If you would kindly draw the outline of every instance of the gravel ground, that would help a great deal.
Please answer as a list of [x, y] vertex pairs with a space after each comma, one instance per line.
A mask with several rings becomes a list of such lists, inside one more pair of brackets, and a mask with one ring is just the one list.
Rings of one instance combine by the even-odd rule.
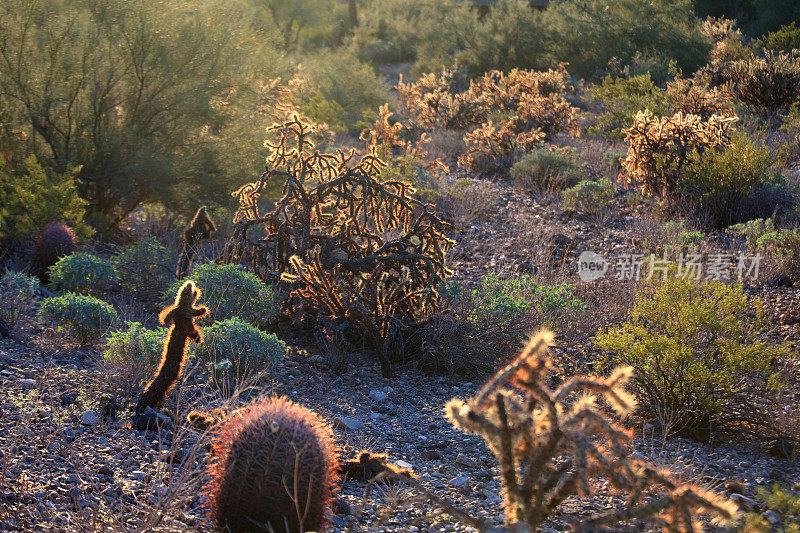
[[[45, 325], [30, 320], [9, 339], [0, 340], [0, 530], [70, 531], [121, 530], [210, 530], [204, 519], [202, 491], [208, 436], [183, 423], [189, 408], [211, 408], [220, 403], [218, 392], [209, 389], [201, 374], [190, 371], [169, 402], [167, 411], [178, 422], [159, 432], [133, 430], [126, 423], [132, 398], [122, 396], [94, 350], [73, 346]], [[499, 524], [502, 520], [498, 472], [492, 457], [480, 438], [455, 430], [443, 416], [443, 405], [451, 398], [472, 396], [484, 378], [425, 374], [411, 366], [398, 366], [396, 379], [382, 379], [374, 362], [365, 354], [349, 354], [346, 371], [331, 370], [329, 357], [303, 344], [303, 340], [283, 335], [292, 348], [288, 360], [242, 396], [241, 401], [258, 394], [283, 394], [321, 413], [333, 424], [343, 456], [365, 449], [387, 453], [392, 461], [408, 463], [424, 485], [471, 513]], [[459, 278], [468, 281], [492, 269], [507, 272], [540, 272], [562, 264], [558, 276], [569, 280], [575, 257], [583, 250], [606, 252], [637, 249], [636, 212], [622, 203], [605, 219], [579, 217], [507, 188], [500, 188], [497, 214], [460, 228], [451, 262]], [[638, 426], [633, 451], [694, 481], [729, 493], [746, 508], [760, 509], [755, 501], [755, 489], [776, 482], [790, 485], [800, 479], [800, 464], [766, 454], [763, 447], [735, 436], [711, 446], [677, 438], [661, 439], [648, 424]], [[341, 531], [353, 522], [367, 531], [468, 531], [466, 527], [439, 513], [403, 485], [382, 485], [364, 502], [365, 481], [349, 479], [343, 483], [334, 511], [332, 530]], [[618, 314], [601, 306], [610, 293], [623, 303], [631, 288], [604, 282], [577, 290], [590, 307], [586, 325], [557, 338], [556, 358], [565, 374], [590, 370], [597, 351], [588, 332], [618, 319]], [[772, 339], [788, 341], [796, 351], [800, 345], [799, 289], [751, 284], [749, 291], [764, 298], [773, 325], [763, 333]], [[547, 525], [547, 530], [565, 530], [568, 517], [588, 515], [620, 503], [602, 483], [591, 497], [568, 500]], [[790, 391], [799, 405], [798, 389]]]

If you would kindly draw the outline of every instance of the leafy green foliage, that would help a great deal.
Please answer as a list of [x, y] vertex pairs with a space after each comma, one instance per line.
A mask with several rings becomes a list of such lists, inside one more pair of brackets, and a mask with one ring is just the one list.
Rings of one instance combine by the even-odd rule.
[[63, 328], [84, 346], [101, 338], [106, 330], [119, 321], [119, 317], [115, 309], [108, 303], [95, 297], [77, 294], [71, 292], [60, 296], [44, 299], [38, 311], [38, 315], [44, 320], [57, 326], [59, 330]]
[[759, 147], [744, 134], [734, 136], [730, 145], [721, 150], [692, 151], [688, 156], [684, 173], [680, 186], [690, 196], [699, 200], [704, 210], [718, 227], [724, 227], [747, 217], [747, 213], [741, 213], [741, 203], [754, 189], [767, 181], [769, 177], [768, 172], [774, 161], [767, 147]]
[[599, 180], [583, 180], [573, 187], [563, 191], [563, 199], [565, 207], [587, 213], [594, 213], [603, 209], [613, 197], [616, 191], [616, 187], [609, 179], [604, 178]]
[[648, 416], [668, 415], [675, 425], [674, 429], [699, 438], [707, 438], [712, 429], [727, 423], [752, 421], [749, 409], [755, 409], [754, 401], [745, 395], [776, 384], [769, 360], [789, 355], [786, 347], [770, 345], [758, 339], [757, 332], [765, 323], [764, 311], [758, 299], [751, 305], [739, 286], [730, 286], [714, 281], [701, 282], [685, 277], [670, 277], [662, 283], [655, 275], [654, 280], [639, 290], [629, 319], [620, 326], [611, 328], [597, 335], [599, 346], [611, 352], [605, 362], [621, 362], [633, 366], [644, 413]]
[[33, 238], [43, 227], [52, 222], [66, 222], [81, 236], [91, 235], [91, 230], [83, 221], [87, 203], [79, 197], [75, 179], [81, 168], [69, 166], [63, 173], [42, 166], [34, 155], [30, 155], [21, 162], [18, 169], [4, 168], [0, 157], [0, 204], [0, 238], [25, 239]]
[[261, 38], [249, 28], [247, 12], [242, 2], [168, 0], [161, 2], [92, 2], [9, 0], [0, 4], [0, 102], [15, 119], [14, 126], [33, 133], [30, 145], [43, 166], [54, 168], [56, 175], [71, 175], [75, 166], [82, 165], [75, 184], [88, 204], [90, 222], [103, 229], [114, 225], [140, 204], [150, 201], [161, 202], [171, 207], [192, 209], [205, 197], [218, 197], [230, 177], [219, 163], [230, 146], [226, 128], [252, 109], [256, 74], [264, 76], [276, 61], [269, 39]]
[[[244, 270], [242, 266], [231, 264], [221, 265], [214, 263], [205, 263], [194, 267], [189, 277], [203, 293], [198, 304], [207, 306], [211, 320], [221, 321], [236, 317], [255, 325], [263, 324], [278, 311], [279, 303], [274, 290], [253, 274]], [[164, 301], [172, 301], [185, 280], [175, 280], [164, 293]]]
[[38, 279], [34, 277], [28, 276], [22, 272], [10, 270], [6, 269], [3, 275], [0, 279], [0, 319], [12, 327], [23, 317], [31, 311], [35, 298], [35, 293], [39, 285]]
[[99, 257], [89, 253], [79, 252], [68, 255], [62, 258], [48, 270], [51, 283], [60, 290], [86, 294], [99, 294], [105, 292], [119, 282], [119, 276], [112, 260]]
[[196, 356], [210, 364], [213, 376], [217, 380], [230, 380], [230, 383], [235, 383], [280, 361], [286, 355], [286, 344], [274, 334], [268, 334], [237, 317], [215, 322], [211, 326], [203, 328], [204, 342], [197, 347]]
[[112, 332], [106, 338], [106, 349], [103, 355], [104, 359], [122, 366], [128, 362], [142, 360], [152, 367], [157, 365], [161, 356], [162, 346], [167, 333], [167, 328], [160, 327], [155, 330], [146, 329], [140, 322], [125, 322], [124, 329]]
[[605, 76], [600, 83], [593, 86], [587, 91], [591, 99], [602, 104], [603, 112], [595, 114], [593, 118], [593, 124], [588, 129], [589, 133], [596, 134], [601, 134], [619, 139], [624, 139], [623, 128], [630, 127], [633, 122], [633, 117], [637, 112], [647, 109], [658, 116], [666, 112], [666, 103], [664, 94], [652, 81], [650, 73], [628, 77], [613, 77], [609, 75]]
[[114, 263], [119, 274], [120, 283], [123, 289], [144, 300], [157, 300], [174, 278], [174, 266], [177, 259], [174, 253], [153, 238], [149, 238], [137, 242], [133, 245], [124, 249], [114, 257]]
[[515, 278], [501, 279], [496, 273], [491, 273], [484, 276], [479, 287], [473, 290], [472, 296], [475, 303], [474, 314], [496, 314], [509, 319], [525, 314], [533, 310], [544, 313], [554, 311], [581, 311], [585, 306], [574, 296], [571, 285], [564, 283], [553, 285], [540, 284], [531, 276], [526, 275]]
[[665, 65], [671, 60], [676, 61], [678, 67], [685, 72], [693, 72], [707, 62], [711, 46], [709, 38], [702, 32], [700, 22], [694, 15], [690, 1], [653, 2], [645, 0], [622, 0], [610, 3], [602, 0], [590, 0], [581, 2], [561, 2], [553, 4], [542, 14], [541, 28], [550, 35], [550, 52], [558, 61], [569, 61], [571, 71], [581, 76], [588, 78], [604, 73], [600, 69], [614, 58], [622, 65], [631, 65], [640, 56], [639, 61], [648, 60], [654, 66]]
[[774, 483], [770, 488], [761, 487], [757, 488], [757, 498], [773, 515], [772, 520], [776, 516], [780, 523], [772, 523], [762, 514], [752, 511], [746, 514], [741, 527], [736, 530], [748, 533], [767, 533], [773, 531], [779, 531], [783, 533], [800, 533], [800, 493], [796, 484], [791, 489]]
[[800, 49], [800, 28], [795, 20], [790, 23], [785, 24], [776, 30], [770, 32], [765, 35], [754, 43], [754, 48], [761, 48], [774, 51], [786, 52], [790, 52], [795, 49]]
[[524, 156], [510, 168], [509, 175], [514, 182], [522, 188], [534, 191], [553, 190], [561, 190], [575, 185], [580, 178], [580, 166], [579, 159], [574, 150], [566, 149], [549, 149], [541, 148], [534, 151]]

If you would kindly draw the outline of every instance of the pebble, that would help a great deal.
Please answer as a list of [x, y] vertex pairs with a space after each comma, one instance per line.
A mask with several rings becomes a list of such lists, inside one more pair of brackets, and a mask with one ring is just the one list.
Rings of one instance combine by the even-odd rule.
[[363, 422], [355, 418], [342, 416], [334, 419], [334, 426], [350, 430], [362, 430], [366, 428]]
[[130, 472], [130, 477], [135, 480], [140, 481], [144, 481], [146, 477], [146, 473], [142, 471], [138, 470], [137, 470]]
[[380, 402], [384, 401], [388, 398], [388, 394], [386, 392], [379, 390], [372, 390], [369, 394], [370, 398], [371, 398], [376, 401]]
[[97, 426], [100, 424], [100, 420], [96, 413], [90, 410], [85, 412], [81, 415], [80, 422], [82, 425], [89, 426]]
[[456, 487], [460, 487], [462, 486], [470, 480], [467, 476], [457, 476], [452, 479], [448, 482], [453, 486]]
[[23, 390], [28, 390], [35, 387], [37, 382], [33, 379], [21, 379], [17, 382], [22, 386]]

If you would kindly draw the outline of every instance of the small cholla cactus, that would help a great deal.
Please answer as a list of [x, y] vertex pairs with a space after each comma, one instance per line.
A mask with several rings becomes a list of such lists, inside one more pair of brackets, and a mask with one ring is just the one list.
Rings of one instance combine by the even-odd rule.
[[184, 241], [180, 255], [176, 275], [178, 279], [185, 277], [188, 273], [195, 255], [201, 242], [208, 239], [217, 230], [216, 226], [208, 215], [206, 206], [201, 206], [196, 213], [184, 233]]
[[194, 320], [207, 314], [207, 307], [194, 307], [201, 294], [192, 281], [187, 281], [180, 289], [173, 305], [165, 308], [160, 315], [160, 322], [166, 326], [170, 326], [159, 366], [154, 377], [145, 389], [136, 406], [136, 413], [143, 413], [147, 407], [155, 408], [162, 404], [168, 392], [172, 388], [182, 372], [188, 339], [200, 344], [203, 339], [200, 329], [195, 325]]
[[[552, 362], [547, 354], [553, 335], [546, 331], [534, 337], [516, 360], [498, 372], [475, 397], [466, 402], [455, 399], [448, 403], [446, 411], [453, 424], [462, 429], [482, 436], [499, 462], [505, 500], [506, 531], [536, 531], [567, 497], [592, 493], [590, 478], [602, 475], [608, 478], [612, 486], [628, 495], [627, 505], [572, 524], [573, 531], [593, 531], [605, 525], [636, 519], [654, 518], [669, 531], [695, 531], [703, 529], [696, 521], [696, 513], [704, 512], [725, 520], [737, 518], [738, 510], [734, 504], [707, 490], [675, 481], [668, 472], [654, 468], [642, 460], [631, 458], [628, 447], [632, 433], [609, 419], [597, 406], [600, 397], [620, 416], [626, 417], [636, 409], [636, 401], [624, 388], [633, 373], [630, 367], [619, 368], [607, 378], [584, 376], [573, 377], [554, 390], [547, 385]], [[643, 503], [642, 496], [651, 489], [661, 489], [662, 495]]]
[[310, 531], [319, 531], [325, 524], [340, 469], [331, 429], [317, 414], [283, 397], [259, 399], [222, 425], [214, 443], [214, 460], [210, 468], [211, 481], [207, 487], [210, 516], [220, 529], [233, 532], [268, 531], [276, 533]]
[[60, 258], [68, 255], [74, 252], [76, 247], [76, 241], [75, 236], [71, 228], [60, 223], [52, 223], [45, 227], [36, 240], [32, 252], [32, 261], [37, 275], [43, 283], [49, 283], [48, 269], [57, 263]]

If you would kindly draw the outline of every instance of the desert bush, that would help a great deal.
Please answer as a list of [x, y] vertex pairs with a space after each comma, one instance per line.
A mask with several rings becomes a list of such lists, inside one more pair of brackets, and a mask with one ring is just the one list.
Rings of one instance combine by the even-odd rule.
[[51, 283], [60, 290], [85, 294], [101, 294], [112, 288], [120, 281], [118, 273], [111, 259], [102, 258], [93, 254], [81, 252], [71, 254], [60, 259], [48, 271]]
[[540, 283], [531, 276], [526, 275], [502, 279], [496, 273], [490, 273], [483, 277], [479, 286], [471, 292], [474, 308], [470, 320], [475, 321], [480, 314], [497, 315], [509, 321], [519, 316], [535, 311], [543, 315], [560, 312], [575, 312], [583, 310], [585, 306], [574, 296], [572, 286], [565, 283], [550, 285]]
[[583, 180], [574, 186], [563, 191], [563, 196], [564, 206], [568, 208], [591, 214], [603, 210], [608, 204], [613, 197], [616, 191], [616, 186], [608, 179], [604, 178], [596, 181], [590, 180]]
[[369, 0], [360, 9], [359, 26], [354, 31], [354, 43], [362, 58], [379, 63], [391, 63], [416, 61], [415, 72], [434, 72], [452, 64], [453, 54], [462, 48], [465, 40], [463, 32], [477, 24], [478, 18], [468, 5], [450, 0], [427, 0], [423, 2], [408, 2], [401, 0]]
[[759, 238], [766, 234], [775, 232], [776, 228], [772, 219], [755, 219], [742, 223], [736, 224], [728, 228], [728, 232], [739, 235], [745, 238], [746, 244], [750, 250], [755, 251], [758, 245], [757, 243]]
[[[766, 507], [766, 511], [760, 514], [754, 511], [747, 513], [744, 517], [742, 525], [736, 530], [748, 533], [765, 533], [776, 530], [787, 533], [797, 533], [800, 529], [800, 492], [796, 483], [791, 489], [778, 484], [774, 484], [770, 487], [758, 487], [757, 492], [757, 499]], [[767, 512], [771, 512], [771, 516], [767, 517]]]
[[592, 124], [587, 131], [592, 134], [602, 134], [618, 139], [624, 139], [625, 135], [622, 130], [632, 124], [634, 115], [638, 112], [647, 109], [657, 115], [662, 115], [666, 110], [666, 103], [664, 93], [652, 81], [650, 73], [627, 77], [613, 77], [609, 75], [604, 77], [601, 82], [589, 88], [587, 93], [591, 100], [599, 102], [604, 107], [602, 111], [591, 116]]
[[176, 254], [161, 244], [152, 237], [138, 242], [131, 246], [127, 247], [114, 256], [114, 263], [119, 276], [121, 287], [138, 298], [145, 300], [157, 300], [174, 278], [174, 266], [177, 259]]
[[703, 32], [709, 37], [714, 45], [711, 55], [711, 63], [723, 63], [729, 61], [743, 59], [747, 54], [747, 50], [743, 43], [743, 38], [735, 20], [729, 19], [722, 17], [716, 18], [709, 15], [702, 25]]
[[[237, 317], [253, 325], [265, 324], [279, 309], [278, 299], [273, 289], [256, 276], [239, 265], [229, 264], [206, 263], [194, 266], [189, 277], [203, 293], [199, 303], [208, 307], [210, 320], [221, 321]], [[164, 301], [171, 301], [185, 280], [175, 280], [164, 293]]]
[[571, 69], [578, 75], [587, 79], [605, 74], [601, 68], [614, 58], [623, 65], [632, 65], [638, 57], [641, 64], [644, 58], [655, 67], [662, 69], [672, 60], [683, 72], [692, 72], [707, 63], [712, 45], [711, 41], [702, 31], [701, 22], [693, 13], [691, 2], [684, 0], [672, 2], [649, 2], [645, 0], [622, 0], [611, 4], [598, 0], [592, 0], [578, 3], [568, 2], [554, 3], [542, 14], [541, 31], [549, 37], [547, 47], [550, 55], [557, 61], [568, 61]]
[[573, 186], [579, 181], [581, 170], [577, 154], [569, 148], [561, 149], [538, 149], [524, 156], [512, 166], [509, 172], [510, 178], [519, 186], [527, 190], [538, 191], [562, 190]]
[[[374, 348], [384, 376], [391, 374], [387, 351], [389, 342], [432, 313], [438, 306], [437, 286], [449, 273], [444, 263], [445, 253], [453, 243], [444, 236], [445, 226], [429, 206], [412, 197], [413, 188], [403, 181], [380, 181], [380, 174], [384, 163], [372, 154], [354, 162], [352, 153], [317, 153], [310, 139], [314, 129], [296, 120], [275, 126], [276, 141], [267, 143], [270, 150], [265, 171], [257, 182], [245, 185], [234, 193], [241, 205], [234, 218], [236, 227], [220, 259], [229, 262], [239, 262], [249, 256], [258, 276], [270, 282], [280, 282], [290, 290], [285, 306], [297, 322], [312, 325], [324, 331], [331, 326], [352, 328]], [[285, 181], [284, 197], [269, 211], [259, 204], [259, 190], [275, 177]], [[264, 228], [265, 237], [255, 243], [248, 235], [249, 229]], [[337, 328], [326, 331], [336, 336]]]
[[620, 178], [625, 186], [640, 188], [645, 195], [665, 198], [669, 198], [676, 189], [689, 155], [694, 152], [702, 153], [708, 150], [720, 149], [726, 147], [730, 141], [732, 125], [738, 118], [734, 117], [714, 115], [706, 121], [695, 115], [685, 115], [679, 112], [673, 116], [657, 117], [647, 110], [636, 114], [632, 126], [624, 130], [629, 147], [626, 157], [622, 162], [623, 169]]
[[773, 113], [786, 110], [797, 100], [800, 90], [800, 53], [788, 53], [765, 50], [760, 56], [748, 59], [733, 62], [726, 66], [726, 74], [728, 82], [726, 88], [735, 99], [753, 111]]
[[215, 381], [228, 386], [229, 390], [233, 390], [235, 384], [241, 382], [254, 374], [280, 362], [286, 354], [286, 344], [274, 334], [267, 334], [236, 316], [227, 320], [215, 322], [210, 326], [203, 328], [204, 342], [198, 346], [195, 352], [199, 359], [209, 364]]
[[778, 262], [778, 267], [784, 272], [795, 278], [800, 270], [800, 228], [784, 229], [767, 233], [758, 238], [757, 243], [757, 247], [775, 258]]
[[689, 229], [685, 221], [681, 219], [668, 221], [663, 224], [656, 220], [648, 219], [638, 219], [634, 222], [633, 231], [637, 236], [642, 250], [646, 254], [655, 254], [660, 257], [676, 257], [681, 253], [688, 252], [690, 248], [698, 249], [707, 237], [702, 232]]
[[734, 424], [759, 424], [755, 395], [777, 385], [770, 361], [788, 355], [787, 347], [770, 345], [758, 339], [758, 330], [765, 325], [764, 310], [759, 300], [750, 302], [739, 286], [729, 286], [717, 281], [700, 281], [684, 277], [671, 276], [663, 282], [656, 276], [639, 290], [629, 319], [623, 324], [598, 334], [597, 341], [602, 348], [611, 352], [605, 362], [620, 362], [633, 366], [644, 416], [656, 418], [667, 412], [672, 418], [677, 431], [706, 441], [716, 429]]
[[707, 121], [714, 115], [727, 116], [731, 117], [736, 115], [733, 102], [727, 91], [717, 87], [712, 87], [700, 77], [696, 79], [688, 79], [677, 75], [674, 79], [666, 83], [664, 94], [667, 104], [667, 109], [670, 114], [681, 112], [687, 115], [699, 116], [702, 120]]
[[22, 272], [10, 270], [6, 269], [3, 275], [0, 279], [0, 320], [4, 322], [13, 328], [18, 322], [32, 310], [35, 299], [35, 294], [39, 284], [38, 278], [28, 276]]
[[125, 322], [123, 329], [111, 333], [105, 338], [106, 346], [101, 364], [112, 372], [114, 385], [118, 387], [128, 396], [132, 396], [138, 393], [152, 373], [152, 369], [158, 365], [161, 356], [164, 340], [167, 334], [167, 328], [160, 327], [155, 330], [148, 329], [138, 322]]
[[75, 179], [81, 167], [69, 167], [61, 173], [42, 166], [34, 155], [30, 155], [21, 162], [18, 169], [11, 170], [0, 162], [0, 196], [3, 206], [0, 212], [0, 239], [31, 239], [46, 225], [53, 222], [66, 222], [80, 235], [85, 237], [91, 234], [92, 230], [84, 221], [87, 202], [80, 197]]
[[[16, 120], [15, 125], [35, 135], [31, 145], [40, 163], [64, 180], [75, 166], [82, 165], [73, 184], [88, 203], [88, 217], [101, 230], [114, 225], [143, 202], [159, 201], [176, 208], [193, 208], [204, 198], [216, 199], [230, 177], [220, 155], [231, 148], [224, 130], [242, 114], [249, 112], [255, 77], [269, 73], [280, 60], [269, 39], [258, 36], [249, 26], [243, 3], [188, 2], [171, 0], [156, 4], [104, 1], [80, 4], [63, 0], [32, 3], [26, 0], [10, 0], [0, 5], [0, 48], [6, 60], [0, 66], [0, 102]], [[41, 201], [35, 209], [48, 209]], [[130, 46], [115, 46], [124, 41]]]
[[313, 55], [307, 55], [303, 60], [302, 74], [307, 80], [311, 94], [298, 103], [298, 108], [316, 122], [324, 122], [333, 129], [339, 131], [360, 130], [370, 118], [374, 116], [376, 109], [387, 100], [387, 94], [372, 68], [358, 59], [352, 50], [340, 48], [336, 50]]
[[94, 297], [69, 292], [60, 296], [45, 299], [38, 310], [38, 316], [44, 320], [56, 326], [59, 330], [63, 328], [73, 337], [83, 345], [87, 345], [101, 338], [107, 329], [119, 321], [118, 313], [109, 303]]
[[788, 53], [800, 48], [800, 29], [796, 21], [792, 21], [788, 24], [785, 24], [779, 28], [766, 34], [753, 43], [755, 49], [764, 49], [779, 52], [784, 52]]
[[742, 204], [755, 188], [767, 182], [769, 178], [768, 172], [774, 161], [767, 148], [757, 146], [742, 133], [733, 137], [730, 145], [721, 150], [692, 151], [688, 155], [679, 187], [684, 190], [684, 194], [699, 201], [704, 214], [708, 215], [716, 227], [725, 227], [746, 218], [749, 213], [742, 213]]
[[[626, 504], [586, 519], [576, 518], [570, 526], [579, 532], [616, 526], [633, 519], [652, 519], [658, 524], [677, 531], [698, 531], [697, 513], [709, 513], [730, 522], [739, 517], [736, 505], [711, 492], [693, 485], [681, 484], [668, 473], [632, 456], [629, 451], [630, 433], [608, 417], [597, 403], [602, 399], [618, 417], [629, 417], [636, 408], [636, 399], [624, 389], [632, 374], [631, 367], [619, 367], [609, 377], [575, 376], [552, 388], [552, 358], [547, 354], [553, 338], [550, 332], [542, 332], [532, 338], [517, 358], [499, 371], [467, 402], [455, 398], [446, 405], [446, 414], [456, 428], [482, 436], [498, 462], [503, 487], [505, 531], [535, 531], [568, 497], [592, 494], [591, 478], [606, 476], [613, 487], [628, 496]], [[452, 514], [479, 531], [490, 529], [483, 517], [474, 518], [465, 512], [458, 510]], [[650, 494], [651, 489], [665, 491], [651, 500], [641, 501], [643, 494]], [[436, 504], [442, 505], [442, 500], [426, 491]]]

